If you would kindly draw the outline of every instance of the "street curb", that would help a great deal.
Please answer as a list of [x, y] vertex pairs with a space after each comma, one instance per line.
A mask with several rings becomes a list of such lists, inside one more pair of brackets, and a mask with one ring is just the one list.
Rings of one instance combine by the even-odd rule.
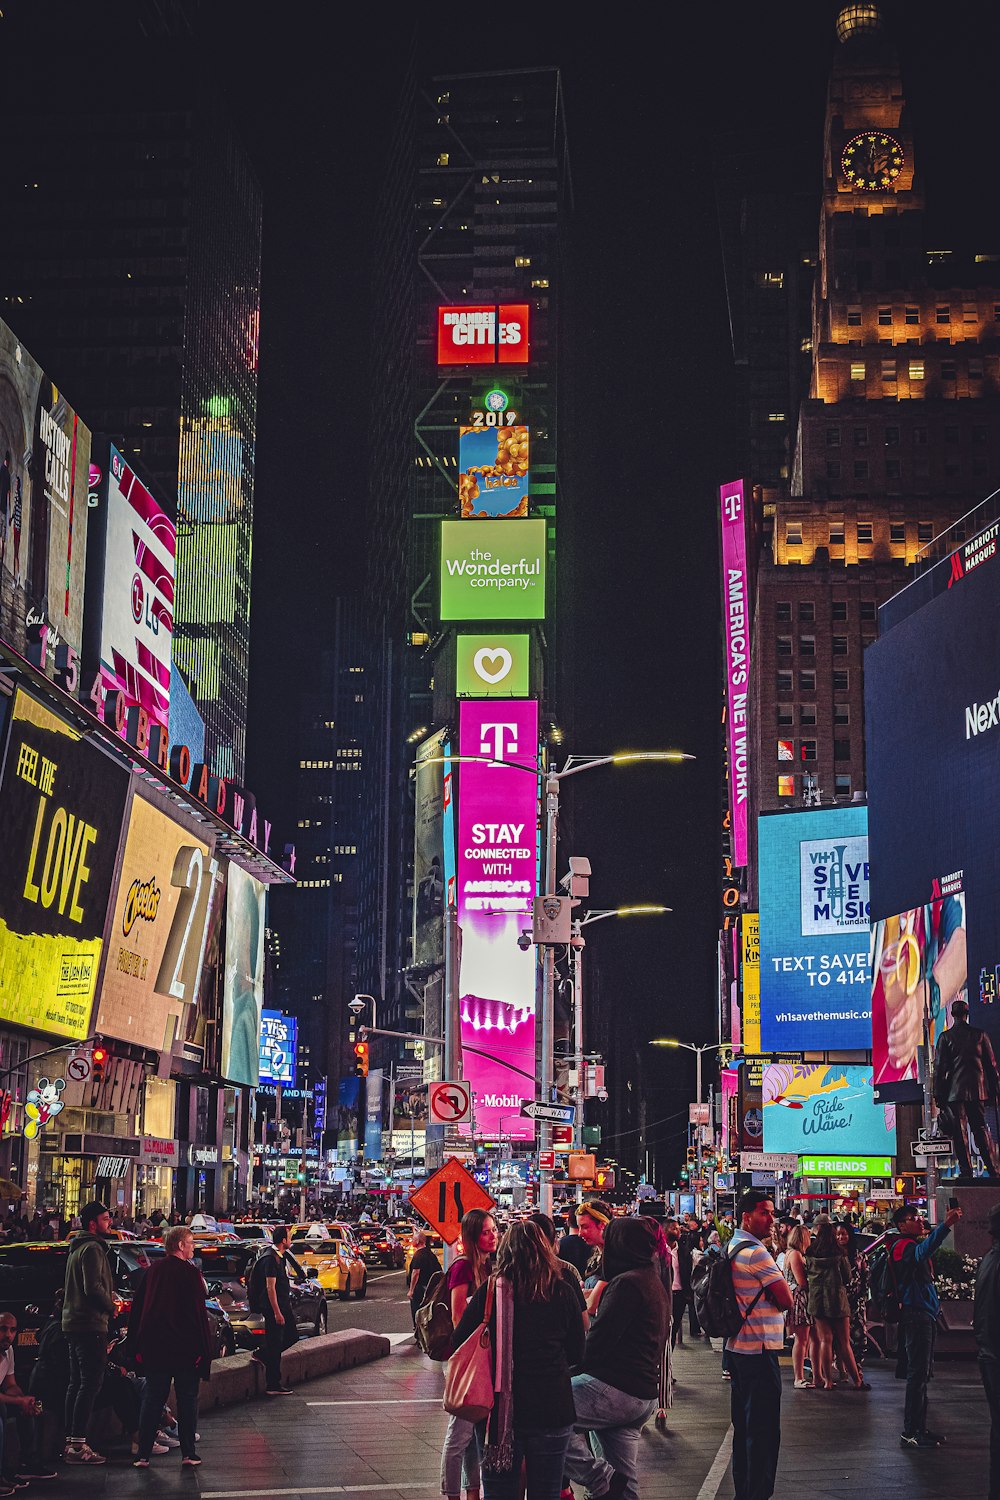
[[[282, 1360], [282, 1377], [285, 1383], [295, 1385], [387, 1357], [391, 1350], [390, 1340], [383, 1336], [356, 1329], [349, 1329], [301, 1340], [283, 1353]], [[263, 1397], [265, 1389], [264, 1368], [245, 1351], [213, 1362], [211, 1379], [200, 1386], [199, 1407], [202, 1412], [219, 1409]]]

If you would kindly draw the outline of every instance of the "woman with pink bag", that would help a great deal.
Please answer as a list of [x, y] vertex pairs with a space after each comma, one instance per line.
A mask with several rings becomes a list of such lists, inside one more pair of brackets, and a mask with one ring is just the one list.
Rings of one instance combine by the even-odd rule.
[[527, 1500], [559, 1500], [565, 1455], [576, 1419], [569, 1370], [583, 1359], [585, 1340], [583, 1320], [584, 1302], [580, 1288], [567, 1278], [549, 1242], [535, 1223], [527, 1219], [508, 1228], [497, 1252], [496, 1274], [473, 1295], [455, 1333], [456, 1357], [466, 1340], [477, 1338], [485, 1324], [493, 1354], [493, 1402], [486, 1421], [483, 1473], [485, 1500], [518, 1500], [522, 1467], [525, 1471]]

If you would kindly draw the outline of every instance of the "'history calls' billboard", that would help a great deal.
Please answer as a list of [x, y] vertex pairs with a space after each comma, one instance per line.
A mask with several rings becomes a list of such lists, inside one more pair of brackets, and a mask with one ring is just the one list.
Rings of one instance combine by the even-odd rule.
[[527, 364], [529, 359], [529, 304], [504, 304], [500, 305], [464, 305], [438, 308], [437, 343], [437, 364], [442, 365], [495, 364]]
[[757, 821], [760, 900], [760, 938], [761, 1050], [767, 1052], [825, 1049], [867, 1049], [871, 1044], [869, 944], [869, 876], [866, 808], [847, 805], [794, 813], [764, 815]]
[[[458, 920], [461, 932], [460, 1015], [464, 1078], [473, 1087], [476, 1136], [534, 1139], [534, 1122], [520, 1116], [520, 1100], [533, 1096], [535, 1069], [535, 949], [518, 947], [520, 932], [530, 926], [537, 881], [538, 780], [529, 768], [538, 764], [538, 704], [535, 700], [495, 702], [461, 702], [459, 754], [475, 758], [460, 763], [457, 832]], [[482, 757], [518, 765], [487, 765]]]
[[128, 772], [40, 702], [19, 690], [14, 705], [0, 791], [0, 828], [3, 832], [3, 856], [0, 860], [0, 1020], [78, 1040], [87, 1036], [101, 954], [103, 937], [129, 783]]

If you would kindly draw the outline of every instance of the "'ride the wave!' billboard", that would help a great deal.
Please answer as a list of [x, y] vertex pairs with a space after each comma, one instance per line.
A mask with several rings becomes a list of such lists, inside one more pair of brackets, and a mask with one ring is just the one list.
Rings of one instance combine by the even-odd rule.
[[537, 886], [538, 706], [535, 700], [497, 702], [463, 701], [460, 705], [460, 757], [475, 757], [460, 762], [457, 833], [458, 919], [461, 932], [460, 1013], [463, 1072], [473, 1091], [475, 1133], [477, 1137], [534, 1139], [534, 1122], [520, 1116], [520, 1100], [533, 1096], [535, 1072], [535, 949], [518, 947], [520, 932], [530, 925]]

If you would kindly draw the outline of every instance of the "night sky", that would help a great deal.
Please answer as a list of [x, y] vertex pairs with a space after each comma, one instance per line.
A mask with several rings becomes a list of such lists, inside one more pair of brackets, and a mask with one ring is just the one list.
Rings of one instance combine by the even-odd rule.
[[[571, 752], [677, 747], [698, 756], [694, 766], [606, 770], [566, 787], [575, 816], [572, 852], [593, 861], [592, 906], [662, 901], [673, 915], [593, 928], [589, 957], [639, 1045], [656, 1033], [706, 1041], [715, 1035], [721, 665], [715, 515], [716, 485], [738, 475], [743, 436], [740, 385], [732, 360], [712, 172], [718, 138], [759, 139], [761, 181], [780, 188], [783, 172], [767, 144], [780, 134], [799, 164], [788, 190], [820, 193], [822, 119], [838, 4], [820, 0], [655, 8], [633, 3], [594, 13], [565, 4], [531, 8], [334, 6], [301, 0], [278, 8], [205, 0], [193, 52], [234, 112], [264, 188], [264, 260], [252, 617], [253, 650], [248, 781], [280, 831], [292, 830], [293, 744], [275, 729], [293, 715], [298, 692], [330, 628], [333, 598], [363, 577], [368, 505], [367, 402], [373, 215], [401, 78], [412, 48], [423, 74], [558, 63], [562, 70], [576, 207], [563, 305], [568, 327], [570, 408], [560, 436], [564, 507], [574, 508], [573, 590], [562, 592], [562, 638], [576, 653], [577, 687]], [[902, 0], [884, 6], [899, 44], [932, 227], [932, 244], [1000, 251], [996, 190], [995, 70], [1000, 30], [994, 2]], [[693, 1058], [646, 1051], [650, 1122], [674, 1115], [693, 1097]], [[162, 55], [127, 44], [133, 69], [93, 74], [93, 86], [141, 92], [144, 68], [162, 74]], [[683, 1142], [682, 1120], [649, 1130], [673, 1165]], [[43, 50], [18, 61], [45, 82]]]

